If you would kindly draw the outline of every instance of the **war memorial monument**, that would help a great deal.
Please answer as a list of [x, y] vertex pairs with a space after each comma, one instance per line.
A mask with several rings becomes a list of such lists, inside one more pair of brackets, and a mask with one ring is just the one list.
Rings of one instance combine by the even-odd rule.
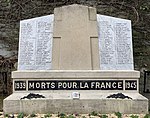
[[148, 99], [139, 94], [139, 84], [140, 72], [134, 70], [132, 40], [131, 20], [123, 19], [97, 14], [95, 9], [96, 8], [74, 4], [73, 5], [65, 6], [54, 9], [54, 14], [30, 19], [20, 21], [19, 51], [18, 60], [18, 70], [13, 72], [12, 71], [13, 85], [13, 94], [6, 98], [4, 101], [3, 107], [4, 113], [18, 113], [22, 112], [27, 114], [36, 113], [56, 113], [60, 112], [69, 113], [89, 113], [93, 111], [101, 113], [112, 113], [116, 112], [127, 113], [148, 113]]

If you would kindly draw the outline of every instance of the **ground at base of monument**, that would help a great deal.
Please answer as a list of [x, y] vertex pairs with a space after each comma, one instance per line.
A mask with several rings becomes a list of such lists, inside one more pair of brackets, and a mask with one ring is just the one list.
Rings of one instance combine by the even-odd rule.
[[[106, 118], [118, 118], [117, 114], [116, 113], [110, 114], [101, 114], [94, 112], [87, 114], [63, 114], [65, 113], [53, 114], [49, 113], [45, 114], [37, 114], [39, 113], [35, 114], [28, 114], [30, 115], [23, 114], [24, 118], [32, 118], [30, 117], [34, 115], [35, 117], [33, 118], [50, 118], [48, 117], [53, 118], [60, 118], [62, 114], [63, 115], [67, 117], [65, 118], [98, 118], [103, 117], [105, 118], [106, 115]], [[122, 114], [121, 112], [122, 117], [125, 118], [131, 118], [133, 115], [133, 118], [134, 118], [135, 115], [135, 118], [143, 118], [147, 116], [145, 115], [150, 116], [146, 114]], [[0, 112], [0, 118], [3, 118], [7, 115], [9, 117], [10, 115], [10, 117], [14, 116], [14, 118], [19, 118], [17, 117], [23, 115], [20, 113], [21, 114], [5, 114], [2, 112]], [[93, 114], [94, 113], [96, 114]]]
[[73, 92], [71, 91], [67, 92], [63, 91], [65, 92], [59, 91], [61, 92], [53, 92], [49, 93], [45, 92], [31, 93], [23, 92], [25, 93], [14, 93], [5, 99], [3, 109], [5, 114], [16, 113], [20, 113], [22, 112], [26, 114], [39, 113], [64, 113], [75, 114], [73, 113], [85, 114], [92, 113], [90, 112], [95, 111], [99, 113], [112, 113], [119, 112], [129, 114], [135, 113], [138, 114], [147, 114], [148, 112], [148, 99], [144, 97], [138, 93], [129, 93], [107, 92], [103, 93], [99, 92], [100, 93], [91, 92], [85, 93], [87, 92], [75, 92], [79, 94], [73, 98], [72, 94]]

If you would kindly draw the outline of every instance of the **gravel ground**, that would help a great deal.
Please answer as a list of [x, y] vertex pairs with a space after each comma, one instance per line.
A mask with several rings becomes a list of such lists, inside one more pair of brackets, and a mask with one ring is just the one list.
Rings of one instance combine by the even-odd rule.
[[[96, 114], [96, 116], [91, 115], [87, 114], [75, 114], [77, 115], [73, 114], [74, 115], [66, 114], [68, 115], [64, 114], [60, 114], [60, 116], [58, 117], [58, 114], [33, 114], [31, 115], [27, 115], [23, 117], [23, 118], [119, 118], [119, 117], [118, 117], [114, 114]], [[148, 117], [143, 117], [146, 115], [144, 114], [122, 114], [122, 117], [120, 117], [121, 118], [150, 118], [150, 114]], [[4, 115], [3, 112], [0, 112], [0, 118], [22, 118], [22, 117], [16, 117], [20, 114], [14, 114], [14, 115], [12, 114], [8, 115]], [[20, 115], [22, 115], [21, 113]]]

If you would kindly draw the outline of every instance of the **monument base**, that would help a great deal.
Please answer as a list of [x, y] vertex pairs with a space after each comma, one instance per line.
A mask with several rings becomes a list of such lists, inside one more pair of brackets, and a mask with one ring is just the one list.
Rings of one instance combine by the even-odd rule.
[[[99, 113], [112, 113], [116, 112], [127, 113], [135, 113], [139, 114], [140, 113], [144, 114], [148, 113], [148, 99], [137, 93], [122, 93], [122, 95], [126, 96], [126, 98], [123, 99], [117, 98], [106, 98], [109, 96], [115, 94], [117, 95], [117, 93], [108, 93], [110, 92], [104, 93], [91, 91], [91, 92], [80, 91], [80, 98], [78, 99], [73, 99], [72, 96], [72, 91], [65, 92], [59, 91], [61, 92], [39, 93], [41, 92], [35, 93], [33, 94], [35, 95], [44, 96], [45, 98], [21, 99], [22, 98], [26, 96], [26, 97], [31, 93], [14, 93], [8, 97], [4, 100], [4, 112], [5, 114], [16, 113], [20, 113], [22, 112], [26, 114], [39, 113], [66, 113], [71, 113], [69, 114], [78, 113], [82, 113], [80, 114], [86, 113], [90, 113], [93, 111], [95, 111]], [[133, 98], [131, 99], [127, 98], [128, 95], [128, 97]]]
[[125, 71], [121, 70], [115, 71], [88, 70], [87, 70], [52, 70], [48, 71], [16, 71], [12, 73], [13, 83], [13, 94], [6, 98], [3, 103], [3, 110], [5, 114], [14, 113], [18, 113], [22, 112], [27, 114], [36, 113], [56, 113], [60, 112], [69, 113], [90, 113], [94, 111], [101, 113], [112, 113], [116, 112], [127, 113], [148, 113], [148, 99], [139, 94], [139, 84], [138, 79], [140, 75], [139, 71]]

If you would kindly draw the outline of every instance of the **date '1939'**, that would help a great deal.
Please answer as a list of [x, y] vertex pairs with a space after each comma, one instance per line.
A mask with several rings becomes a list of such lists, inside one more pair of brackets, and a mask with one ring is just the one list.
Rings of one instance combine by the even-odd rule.
[[14, 84], [14, 89], [17, 90], [26, 90], [26, 81], [15, 81]]

